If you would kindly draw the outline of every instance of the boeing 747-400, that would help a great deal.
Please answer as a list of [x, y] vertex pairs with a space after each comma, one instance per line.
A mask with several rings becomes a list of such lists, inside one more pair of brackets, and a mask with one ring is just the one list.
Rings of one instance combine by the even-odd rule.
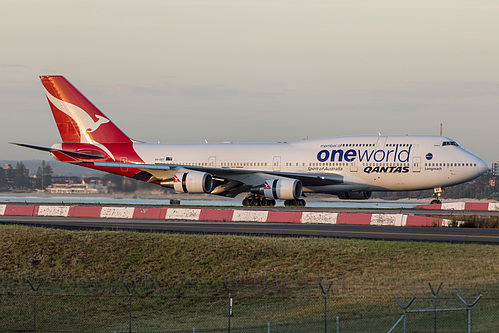
[[305, 206], [304, 193], [326, 193], [335, 195], [342, 199], [369, 199], [374, 191], [402, 191], [434, 189], [435, 197], [434, 202], [438, 202], [443, 188], [472, 180], [488, 170], [488, 166], [483, 160], [462, 148], [452, 139], [439, 136], [349, 136], [278, 143], [238, 143], [162, 144], [137, 142], [128, 137], [108, 118], [69, 82], [63, 76], [42, 76], [41, 81], [62, 141], [50, 147], [15, 143], [18, 145], [49, 152], [57, 160], [172, 188], [179, 193], [208, 193], [221, 196], [234, 197], [244, 192], [249, 193], [243, 201], [244, 206], [273, 206], [277, 200], [285, 200], [285, 205]]

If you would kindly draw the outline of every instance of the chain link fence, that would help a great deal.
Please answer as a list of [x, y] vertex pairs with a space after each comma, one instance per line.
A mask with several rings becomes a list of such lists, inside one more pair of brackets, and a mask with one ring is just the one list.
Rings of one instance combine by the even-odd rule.
[[[238, 274], [231, 276], [149, 276], [135, 275], [113, 276], [85, 275], [81, 276], [43, 276], [31, 275], [15, 276], [4, 274], [0, 276], [0, 332], [246, 332], [410, 332], [499, 332], [499, 323], [496, 314], [499, 309], [499, 292], [498, 281], [482, 278], [450, 280], [443, 277], [430, 288], [429, 281], [425, 276], [409, 277], [348, 276], [332, 278], [314, 275], [301, 275], [287, 276], [266, 274], [254, 275]], [[480, 295], [484, 295], [468, 312], [458, 295], [470, 305]], [[402, 307], [410, 303], [405, 313]], [[429, 310], [424, 312], [408, 312], [415, 310]]]

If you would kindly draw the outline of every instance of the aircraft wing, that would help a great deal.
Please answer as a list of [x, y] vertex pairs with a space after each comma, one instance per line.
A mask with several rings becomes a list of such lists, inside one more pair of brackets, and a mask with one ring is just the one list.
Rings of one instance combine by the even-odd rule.
[[186, 173], [190, 171], [206, 172], [213, 176], [213, 188], [211, 194], [230, 197], [234, 197], [243, 192], [248, 191], [255, 186], [260, 186], [270, 179], [279, 179], [286, 178], [300, 180], [303, 186], [314, 186], [335, 185], [343, 183], [343, 176], [338, 174], [319, 174], [293, 173], [270, 171], [206, 167], [200, 166], [161, 164], [134, 163], [126, 162], [102, 162], [93, 160], [103, 159], [106, 157], [99, 154], [91, 154], [60, 149], [17, 143], [11, 143], [19, 146], [49, 152], [61, 162], [67, 162], [90, 167], [103, 168], [109, 169], [105, 171], [114, 172], [110, 169], [116, 169], [122, 171], [126, 169], [139, 170], [132, 177], [136, 179], [148, 182], [160, 183], [172, 181], [176, 174], [182, 172]]
[[293, 173], [269, 171], [208, 167], [184, 165], [160, 164], [153, 164], [122, 162], [101, 162], [92, 160], [105, 158], [105, 156], [85, 153], [19, 143], [11, 143], [16, 145], [38, 150], [50, 152], [61, 161], [90, 166], [98, 167], [122, 169], [137, 169], [142, 170], [135, 174], [134, 178], [150, 182], [161, 181], [173, 178], [177, 172], [187, 172], [191, 170], [210, 173], [214, 177], [239, 183], [238, 185], [257, 186], [263, 184], [266, 180], [280, 178], [287, 178], [300, 180], [303, 186], [311, 186], [334, 185], [343, 184], [343, 176], [338, 174], [321, 174]]
[[304, 186], [311, 186], [334, 185], [343, 184], [343, 176], [338, 174], [316, 174], [294, 173], [254, 170], [250, 170], [223, 168], [219, 168], [196, 166], [160, 164], [125, 163], [115, 162], [83, 162], [90, 163], [97, 167], [116, 168], [133, 168], [143, 170], [133, 178], [146, 180], [148, 177], [148, 181], [163, 180], [173, 177], [175, 173], [183, 170], [187, 172], [190, 170], [209, 173], [216, 177], [224, 179], [235, 180], [248, 185], [256, 186], [262, 184], [265, 180], [279, 178], [288, 178], [300, 180]]
[[236, 180], [254, 178], [262, 179], [256, 181], [256, 184], [250, 184], [252, 185], [256, 185], [264, 182], [265, 180], [277, 178], [288, 178], [300, 180], [304, 186], [336, 185], [343, 183], [343, 176], [336, 174], [316, 174], [294, 173], [280, 172], [272, 171], [250, 170], [237, 169], [221, 168], [199, 167], [188, 166], [187, 168], [198, 171], [203, 171], [222, 178], [236, 179]]

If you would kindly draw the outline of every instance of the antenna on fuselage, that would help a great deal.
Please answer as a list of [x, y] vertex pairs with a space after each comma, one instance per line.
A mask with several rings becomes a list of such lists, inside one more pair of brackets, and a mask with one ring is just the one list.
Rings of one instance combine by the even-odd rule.
[[440, 123], [440, 136], [442, 136], [443, 132], [443, 125], [444, 124]]

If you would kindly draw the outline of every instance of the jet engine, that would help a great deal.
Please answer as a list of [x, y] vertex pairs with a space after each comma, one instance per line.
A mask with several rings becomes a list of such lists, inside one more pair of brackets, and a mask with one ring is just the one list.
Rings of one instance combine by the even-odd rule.
[[201, 172], [190, 172], [186, 173], [177, 173], [173, 179], [173, 180], [161, 182], [162, 186], [174, 188], [177, 193], [208, 193], [211, 191], [213, 183], [212, 177], [209, 173]]
[[361, 200], [364, 200], [369, 199], [373, 196], [371, 191], [353, 191], [351, 192], [340, 192], [336, 193], [339, 199]]
[[252, 193], [261, 194], [270, 199], [275, 199], [294, 200], [300, 198], [302, 194], [302, 184], [300, 180], [292, 179], [274, 179], [265, 181], [264, 186], [260, 187], [252, 188], [251, 191]]

